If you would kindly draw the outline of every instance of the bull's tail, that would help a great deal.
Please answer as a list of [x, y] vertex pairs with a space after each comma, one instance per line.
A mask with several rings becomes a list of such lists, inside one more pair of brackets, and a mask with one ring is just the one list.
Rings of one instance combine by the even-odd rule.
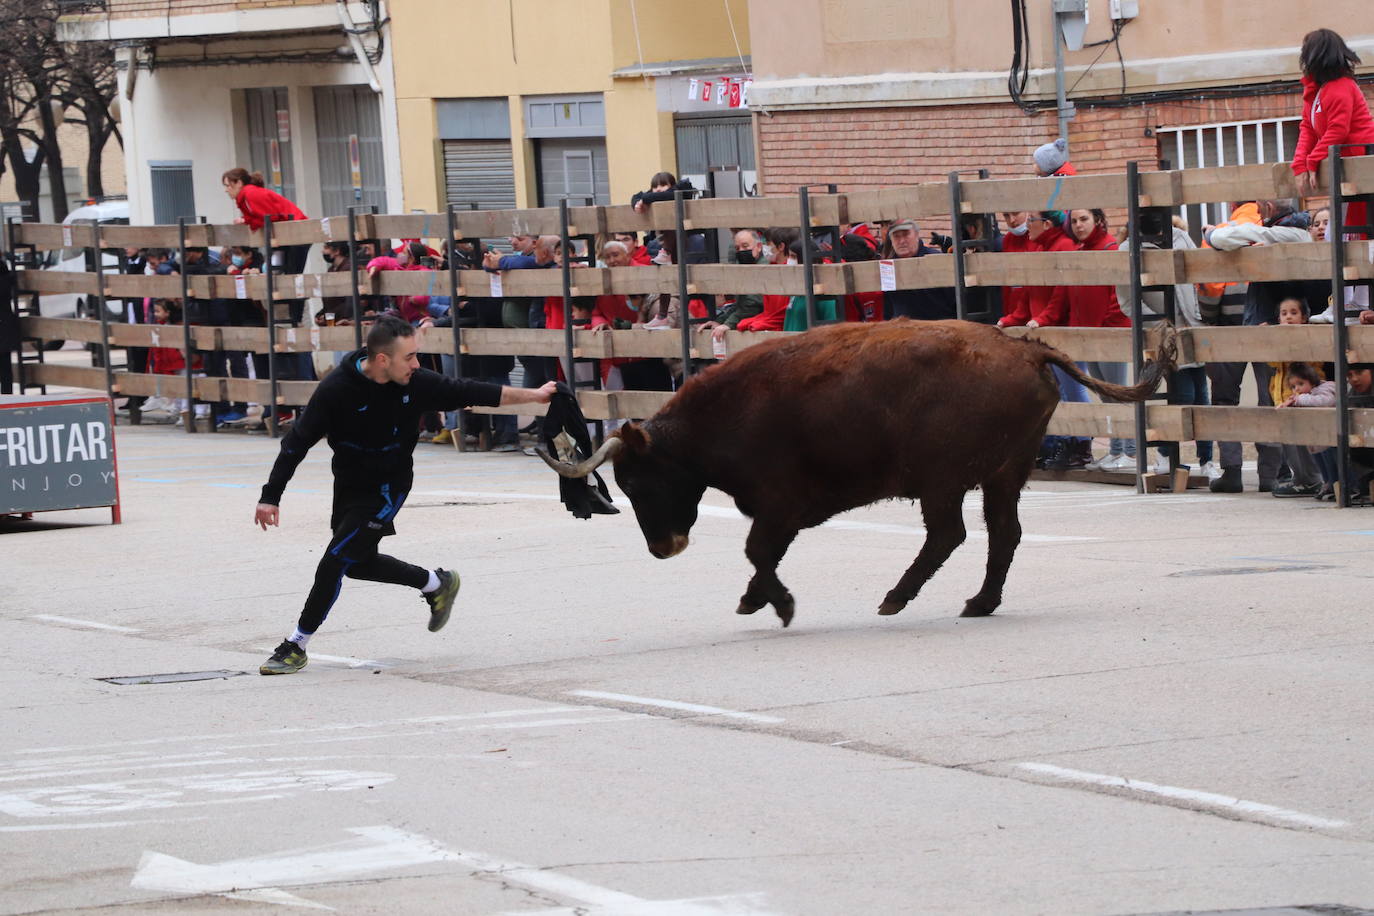
[[1087, 388], [1106, 400], [1120, 402], [1140, 402], [1154, 394], [1163, 379], [1176, 369], [1177, 348], [1176, 331], [1166, 324], [1162, 329], [1161, 339], [1153, 359], [1146, 363], [1141, 377], [1136, 384], [1131, 386], [1117, 385], [1096, 379], [1083, 372], [1068, 356], [1055, 348], [1044, 345], [1044, 359], [1046, 363], [1055, 365]]

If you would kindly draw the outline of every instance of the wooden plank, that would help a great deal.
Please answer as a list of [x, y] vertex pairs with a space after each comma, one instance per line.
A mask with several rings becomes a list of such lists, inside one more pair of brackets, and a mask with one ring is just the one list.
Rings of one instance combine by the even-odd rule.
[[1374, 447], [1374, 409], [1366, 408], [1357, 408], [1350, 410], [1351, 420], [1351, 447]]
[[101, 337], [99, 321], [94, 319], [61, 319], [23, 316], [20, 320], [21, 336], [29, 338], [36, 338], [46, 340], [66, 340], [87, 343], [100, 343]]
[[146, 298], [181, 298], [181, 281], [179, 276], [133, 275], [117, 273], [110, 273], [105, 275], [105, 287], [106, 295], [113, 298], [141, 299]]
[[17, 223], [12, 226], [13, 234], [12, 243], [16, 245], [32, 245], [40, 250], [50, 250], [66, 248], [89, 248], [95, 246], [97, 235], [96, 226], [87, 222], [66, 225], [37, 223]]
[[1032, 330], [1024, 327], [1005, 328], [1003, 332], [1012, 337], [1027, 337], [1038, 340], [1059, 350], [1079, 362], [1103, 361], [1112, 362], [1133, 362], [1130, 328], [1041, 328]]
[[649, 266], [598, 269], [598, 273], [605, 277], [606, 293], [618, 295], [640, 295], [666, 293], [675, 293], [678, 288], [676, 270], [655, 265]]
[[611, 233], [620, 232], [632, 232], [645, 233], [654, 229], [652, 212], [647, 209], [643, 213], [636, 211], [631, 205], [614, 205], [600, 208], [604, 225], [603, 232]]
[[[1071, 403], [1065, 402], [1059, 405], [1051, 419], [1047, 432], [1053, 435], [1134, 437], [1134, 404]], [[1176, 406], [1148, 405], [1147, 410], [1147, 425], [1150, 440], [1185, 441], [1193, 438], [1189, 425], [1188, 408]]]
[[19, 270], [16, 276], [17, 286], [20, 292], [34, 292], [46, 294], [82, 294], [94, 296], [99, 292], [96, 275], [92, 273], [74, 272], [55, 270]]
[[961, 194], [966, 213], [998, 213], [1012, 211], [1040, 211], [1054, 209], [1066, 211], [1075, 208], [1123, 208], [1128, 204], [1125, 174], [1096, 175], [1043, 178], [984, 180], [961, 180]]
[[[689, 290], [694, 293], [713, 294], [729, 294], [747, 291], [763, 295], [803, 295], [805, 291], [803, 268], [799, 265], [776, 265], [756, 266], [705, 264], [689, 266]], [[677, 289], [675, 281], [671, 289], [676, 294]]]
[[[685, 227], [690, 230], [710, 229], [733, 230], [747, 228], [800, 227], [800, 204], [797, 195], [745, 198], [712, 198], [686, 201], [684, 209]], [[840, 195], [816, 194], [810, 196], [811, 226], [837, 225], [840, 220]], [[664, 201], [652, 204], [651, 213], [654, 226], [661, 230], [674, 230], [676, 226], [675, 201]]]
[[1297, 197], [1297, 188], [1291, 169], [1286, 163], [1263, 164], [1202, 169], [1182, 169], [1177, 172], [1183, 198], [1163, 202], [1149, 201], [1154, 206], [1177, 206], [1185, 204], [1210, 203]]
[[213, 224], [187, 223], [186, 247], [211, 247], [238, 246], [263, 247], [262, 233], [253, 231], [245, 224], [217, 225]]
[[948, 185], [943, 183], [932, 183], [923, 185], [873, 190], [850, 191], [845, 195], [849, 222], [885, 222], [907, 218], [919, 220], [934, 216], [947, 216], [950, 208], [950, 197]]
[[178, 227], [174, 225], [131, 226], [127, 225], [106, 225], [101, 227], [101, 243], [104, 248], [162, 248], [177, 249], [179, 239]]
[[106, 392], [106, 379], [105, 370], [101, 368], [63, 365], [51, 363], [31, 364], [26, 367], [27, 376], [31, 384], [47, 385], [76, 388]]
[[579, 403], [587, 419], [622, 419], [637, 420], [651, 417], [674, 396], [674, 392], [646, 391], [587, 391], [579, 393]]
[[[1184, 330], [1180, 335], [1191, 343], [1185, 359], [1198, 362], [1332, 361], [1334, 348], [1333, 328], [1329, 325], [1303, 325], [1297, 326], [1245, 327], [1203, 327]], [[1361, 333], [1359, 337], [1366, 352], [1374, 351], [1374, 334]], [[1374, 329], [1350, 328], [1351, 332]]]
[[[952, 287], [954, 283], [954, 260], [952, 255], [928, 255], [923, 257], [899, 259], [894, 260], [896, 289], [919, 289]], [[879, 261], [866, 261], [847, 265], [853, 288], [857, 291], [874, 291], [880, 289], [879, 272]], [[823, 272], [817, 275], [829, 278], [832, 274]]]
[[473, 328], [463, 331], [464, 352], [483, 355], [508, 355], [559, 356], [564, 354], [562, 332], [533, 329]]
[[170, 375], [133, 373], [119, 371], [115, 372], [115, 387], [118, 395], [175, 398], [184, 398], [186, 393], [185, 375], [180, 374]]
[[1194, 437], [1199, 440], [1257, 442], [1270, 442], [1301, 445], [1332, 446], [1336, 444], [1336, 427], [1335, 408], [1314, 408], [1216, 407], [1190, 407], [1193, 414]]

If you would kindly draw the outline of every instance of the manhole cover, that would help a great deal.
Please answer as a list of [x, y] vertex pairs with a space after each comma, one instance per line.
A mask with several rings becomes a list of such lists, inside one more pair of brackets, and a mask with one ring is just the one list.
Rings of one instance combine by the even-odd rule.
[[1274, 566], [1264, 566], [1206, 569], [1188, 570], [1168, 574], [1168, 577], [1194, 577], [1262, 574], [1280, 572], [1307, 571], [1316, 571], [1334, 568], [1329, 565], [1276, 565]]
[[221, 670], [125, 676], [97, 678], [97, 680], [118, 685], [161, 684], [220, 679], [246, 675], [245, 671]]

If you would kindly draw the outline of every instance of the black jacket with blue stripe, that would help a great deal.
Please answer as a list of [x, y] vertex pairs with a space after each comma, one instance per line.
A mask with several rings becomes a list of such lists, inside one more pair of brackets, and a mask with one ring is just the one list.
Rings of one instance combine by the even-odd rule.
[[342, 498], [365, 499], [380, 492], [384, 484], [393, 493], [408, 493], [413, 479], [413, 452], [418, 440], [421, 415], [427, 412], [455, 410], [471, 406], [497, 406], [501, 398], [501, 385], [465, 379], [454, 379], [421, 367], [415, 371], [407, 385], [374, 382], [360, 371], [359, 362], [367, 355], [364, 349], [348, 354], [340, 365], [321, 381], [299, 418], [283, 438], [281, 448], [259, 502], [278, 506], [285, 488], [309, 449], [324, 437], [333, 451], [332, 466], [336, 504]]

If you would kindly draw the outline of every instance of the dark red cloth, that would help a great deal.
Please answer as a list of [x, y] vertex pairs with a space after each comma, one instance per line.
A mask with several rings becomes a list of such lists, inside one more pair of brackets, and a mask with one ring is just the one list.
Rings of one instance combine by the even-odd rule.
[[260, 230], [263, 226], [265, 218], [269, 217], [275, 222], [281, 222], [308, 219], [305, 214], [297, 205], [270, 189], [253, 185], [245, 185], [236, 198], [236, 202], [247, 225], [254, 230]]
[[[1114, 286], [1066, 286], [1068, 307], [1067, 325], [1071, 327], [1130, 327], [1130, 319], [1122, 313]], [[1119, 249], [1115, 240], [1102, 226], [1097, 226], [1090, 237], [1077, 245], [1079, 251], [1113, 251]]]
[[[1005, 326], [1022, 326], [1033, 320], [1041, 327], [1063, 326], [1067, 316], [1066, 288], [1057, 286], [1026, 287], [1025, 310], [1008, 314], [999, 322]], [[1060, 227], [1051, 226], [1029, 245], [1028, 251], [1040, 252], [1073, 251], [1078, 246]]]
[[[1304, 106], [1304, 113], [1300, 124], [1298, 141], [1292, 164], [1293, 173], [1315, 172], [1328, 155], [1330, 147], [1345, 144], [1374, 144], [1374, 116], [1358, 83], [1349, 77], [1341, 77], [1319, 86], [1309, 77], [1302, 78]], [[1368, 150], [1346, 150], [1344, 156], [1361, 155]]]
[[647, 266], [652, 264], [652, 259], [645, 246], [641, 245], [635, 248], [630, 254], [631, 261], [633, 266]]
[[860, 292], [846, 296], [846, 321], [875, 322], [883, 320], [883, 294], [879, 292]]

